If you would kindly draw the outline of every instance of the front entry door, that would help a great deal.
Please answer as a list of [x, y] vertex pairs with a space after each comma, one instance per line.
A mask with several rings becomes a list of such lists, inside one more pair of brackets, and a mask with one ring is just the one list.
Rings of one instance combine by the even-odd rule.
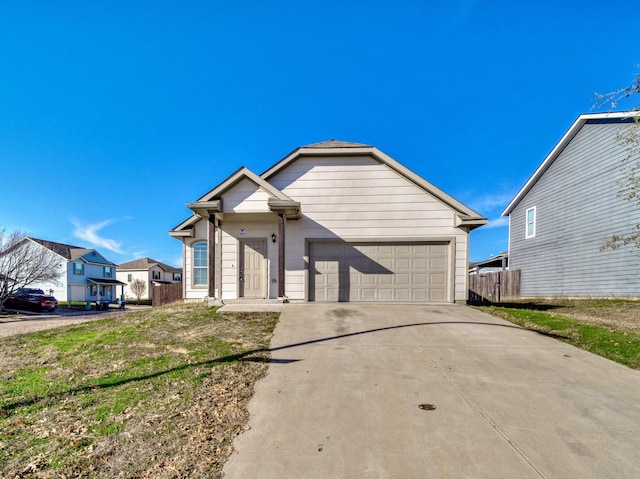
[[266, 240], [262, 239], [256, 239], [252, 240], [240, 240], [240, 247], [239, 288], [239, 297], [250, 298], [265, 298], [265, 270]]

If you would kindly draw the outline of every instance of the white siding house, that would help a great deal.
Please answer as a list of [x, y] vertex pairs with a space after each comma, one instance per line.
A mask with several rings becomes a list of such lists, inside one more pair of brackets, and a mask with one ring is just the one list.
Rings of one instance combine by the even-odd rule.
[[637, 253], [630, 244], [614, 250], [603, 248], [606, 237], [631, 233], [640, 221], [637, 204], [621, 197], [620, 191], [627, 167], [639, 158], [629, 158], [629, 150], [619, 137], [620, 133], [634, 125], [629, 113], [581, 114], [502, 213], [509, 218], [509, 268], [521, 270], [521, 295], [526, 296], [587, 296], [591, 297], [638, 296], [640, 289], [640, 272]]
[[142, 258], [118, 265], [117, 279], [126, 285], [124, 289], [125, 298], [130, 299], [137, 299], [137, 296], [130, 289], [131, 282], [136, 279], [142, 280], [145, 284], [145, 293], [139, 298], [149, 300], [153, 299], [153, 293], [154, 285], [174, 283], [182, 281], [182, 269], [176, 268], [156, 260], [149, 258]]
[[467, 297], [467, 259], [469, 231], [486, 223], [486, 219], [431, 184], [373, 146], [331, 140], [299, 148], [259, 176], [243, 167], [188, 207], [194, 214], [169, 232], [184, 243], [184, 298], [193, 300], [207, 298], [225, 301], [245, 298], [308, 301], [350, 301], [465, 302]]
[[59, 280], [61, 284], [45, 283], [38, 283], [30, 284], [29, 287], [42, 289], [45, 293], [54, 295], [59, 302], [90, 302], [109, 303], [115, 301], [122, 292], [123, 284], [116, 279], [117, 269], [116, 265], [107, 259], [94, 249], [80, 247], [34, 238], [28, 237], [21, 240], [31, 242], [47, 250], [60, 257], [60, 275]]

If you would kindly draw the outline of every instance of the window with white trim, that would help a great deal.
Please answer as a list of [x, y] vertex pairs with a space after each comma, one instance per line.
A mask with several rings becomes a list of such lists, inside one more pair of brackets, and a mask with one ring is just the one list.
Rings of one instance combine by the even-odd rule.
[[81, 263], [73, 263], [73, 271], [74, 275], [83, 275], [84, 270], [83, 266], [85, 266]]
[[530, 238], [534, 237], [536, 233], [536, 206], [533, 207], [526, 210], [526, 226], [525, 237]]
[[193, 245], [193, 282], [194, 286], [206, 286], [208, 283], [208, 250], [206, 242], [201, 242]]

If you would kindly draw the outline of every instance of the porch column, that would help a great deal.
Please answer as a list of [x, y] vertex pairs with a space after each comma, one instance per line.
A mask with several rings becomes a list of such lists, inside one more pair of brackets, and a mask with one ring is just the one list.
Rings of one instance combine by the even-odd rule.
[[215, 298], [215, 259], [216, 255], [215, 252], [216, 230], [216, 220], [214, 215], [210, 213], [208, 220], [208, 296], [211, 298]]
[[278, 214], [278, 298], [285, 298], [285, 227], [286, 219], [285, 215], [281, 213], [282, 214]]

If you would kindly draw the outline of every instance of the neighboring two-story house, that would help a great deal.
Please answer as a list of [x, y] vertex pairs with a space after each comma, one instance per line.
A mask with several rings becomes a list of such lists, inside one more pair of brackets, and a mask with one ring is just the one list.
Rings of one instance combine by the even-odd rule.
[[159, 261], [146, 257], [123, 263], [118, 266], [117, 279], [126, 285], [124, 290], [126, 298], [138, 298], [130, 289], [130, 284], [135, 278], [144, 281], [145, 285], [145, 292], [140, 299], [153, 299], [153, 288], [155, 284], [161, 284], [176, 283], [182, 281], [182, 269], [173, 267]]
[[509, 268], [521, 270], [521, 296], [583, 296], [598, 297], [621, 296], [638, 296], [640, 292], [640, 272], [638, 252], [630, 245], [614, 249], [603, 248], [606, 239], [612, 235], [625, 235], [631, 233], [640, 221], [640, 211], [635, 203], [620, 196], [629, 165], [640, 160], [636, 157], [629, 157], [630, 151], [619, 134], [634, 126], [632, 113], [581, 114], [502, 213], [509, 218]]
[[108, 260], [95, 249], [81, 247], [29, 237], [25, 237], [20, 241], [29, 241], [42, 248], [46, 249], [60, 257], [59, 269], [60, 273], [59, 279], [60, 285], [49, 283], [38, 283], [27, 286], [42, 289], [45, 293], [54, 295], [59, 302], [87, 302], [108, 303], [117, 300], [124, 292], [124, 284], [116, 279], [117, 269], [116, 264]]

